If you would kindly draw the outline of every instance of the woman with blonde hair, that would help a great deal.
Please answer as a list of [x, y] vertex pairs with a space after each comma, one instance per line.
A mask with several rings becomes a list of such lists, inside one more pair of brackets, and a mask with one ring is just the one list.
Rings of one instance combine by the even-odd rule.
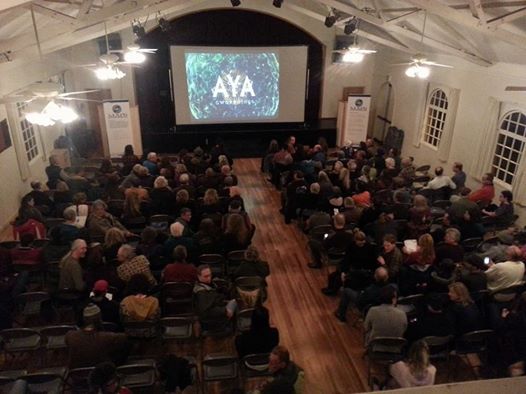
[[408, 356], [406, 361], [400, 361], [395, 363], [390, 366], [390, 374], [392, 378], [388, 385], [391, 388], [399, 388], [416, 387], [433, 385], [435, 381], [436, 367], [431, 364], [429, 360], [429, 348], [425, 341], [420, 340], [413, 343], [409, 349]]
[[410, 237], [416, 238], [425, 233], [429, 230], [431, 224], [432, 218], [431, 211], [426, 197], [422, 195], [415, 195], [412, 208], [409, 209], [409, 220], [408, 224], [409, 232]]
[[174, 198], [173, 193], [168, 183], [167, 179], [163, 176], [158, 176], [154, 182], [154, 188], [151, 190], [150, 195], [151, 200], [150, 205], [150, 214], [173, 214], [173, 200]]
[[402, 294], [406, 295], [423, 293], [427, 291], [431, 282], [431, 277], [432, 267], [435, 262], [436, 258], [434, 250], [434, 242], [432, 236], [429, 234], [424, 234], [419, 238], [415, 251], [407, 245], [403, 247], [403, 252], [408, 254], [406, 264], [409, 268], [401, 273], [400, 284], [400, 289]]
[[459, 336], [472, 331], [478, 330], [482, 328], [482, 320], [480, 312], [477, 306], [472, 299], [469, 292], [464, 284], [460, 282], [455, 282], [449, 285], [449, 290], [448, 295], [451, 302], [449, 311], [455, 326], [455, 334]]
[[341, 190], [344, 195], [349, 195], [351, 191], [351, 182], [350, 173], [348, 169], [346, 168], [342, 168], [339, 172], [338, 178], [338, 182]]

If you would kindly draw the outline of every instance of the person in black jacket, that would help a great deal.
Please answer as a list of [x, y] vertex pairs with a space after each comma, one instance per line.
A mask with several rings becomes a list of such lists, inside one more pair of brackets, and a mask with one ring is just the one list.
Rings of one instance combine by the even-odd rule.
[[265, 279], [270, 273], [269, 266], [267, 262], [260, 260], [259, 253], [256, 247], [251, 245], [246, 250], [244, 254], [244, 259], [239, 266], [234, 272], [232, 276], [234, 280], [239, 277], [245, 277], [256, 276]]
[[267, 308], [260, 306], [253, 310], [251, 324], [249, 331], [243, 333], [235, 338], [236, 349], [239, 356], [241, 358], [249, 354], [266, 353], [270, 353], [274, 347], [279, 344], [279, 333], [276, 328], [270, 327], [269, 320], [269, 313]]
[[[119, 304], [112, 300], [112, 298], [108, 297], [109, 283], [105, 280], [99, 280], [95, 282], [92, 293], [89, 302], [99, 307], [101, 314], [101, 318], [103, 322], [111, 322], [116, 324], [120, 327], [120, 321]], [[116, 296], [115, 294], [111, 294], [112, 297]]]
[[414, 323], [409, 325], [406, 337], [410, 342], [429, 336], [437, 336], [442, 337], [452, 335], [455, 333], [454, 323], [451, 319], [451, 316], [445, 312], [445, 303], [447, 300], [444, 296], [438, 293], [429, 293], [426, 299], [426, 308], [422, 315], [416, 319]]

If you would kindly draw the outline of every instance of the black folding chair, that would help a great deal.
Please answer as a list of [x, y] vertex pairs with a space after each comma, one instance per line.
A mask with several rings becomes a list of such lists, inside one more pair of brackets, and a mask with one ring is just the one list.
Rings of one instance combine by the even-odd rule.
[[147, 393], [154, 389], [158, 378], [157, 370], [154, 364], [137, 362], [137, 363], [121, 366], [117, 368], [117, 375], [119, 376], [121, 384], [133, 390], [148, 390]]
[[166, 282], [161, 289], [161, 302], [163, 314], [165, 316], [192, 315], [193, 311], [193, 284], [186, 282]]
[[223, 256], [219, 254], [203, 254], [199, 256], [199, 264], [206, 264], [210, 266], [213, 276], [217, 276], [222, 277], [225, 275], [225, 264]]
[[227, 275], [230, 275], [234, 273], [244, 260], [245, 258], [245, 250], [236, 250], [228, 253], [226, 257], [226, 271]]
[[203, 380], [205, 387], [203, 388], [203, 392], [207, 392], [207, 383], [232, 380], [237, 381], [239, 374], [238, 360], [236, 356], [217, 354], [210, 354], [205, 356], [202, 362]]
[[365, 355], [368, 360], [368, 381], [370, 386], [372, 387], [372, 367], [373, 363], [381, 365], [385, 367], [402, 359], [404, 354], [404, 349], [407, 343], [407, 342], [404, 338], [394, 337], [377, 337], [370, 341], [367, 347]]

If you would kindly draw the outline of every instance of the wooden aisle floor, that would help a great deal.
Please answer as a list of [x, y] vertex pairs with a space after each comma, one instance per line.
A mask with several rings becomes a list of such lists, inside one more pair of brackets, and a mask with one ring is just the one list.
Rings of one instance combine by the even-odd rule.
[[295, 223], [286, 225], [280, 212], [280, 194], [266, 179], [260, 171], [260, 159], [237, 159], [234, 164], [235, 173], [238, 177], [246, 207], [252, 221], [257, 226], [253, 242], [260, 252], [262, 258], [270, 263], [271, 274], [268, 280], [269, 296], [266, 306], [270, 309], [271, 323], [279, 329], [281, 343], [290, 349], [291, 356], [305, 371], [306, 381], [305, 394], [320, 394], [353, 393], [367, 391], [367, 378], [366, 365], [363, 359], [363, 343], [361, 331], [348, 324], [341, 323], [332, 315], [337, 306], [338, 298], [325, 297], [319, 290], [326, 285], [326, 270], [314, 270], [307, 267], [310, 257], [306, 237]]

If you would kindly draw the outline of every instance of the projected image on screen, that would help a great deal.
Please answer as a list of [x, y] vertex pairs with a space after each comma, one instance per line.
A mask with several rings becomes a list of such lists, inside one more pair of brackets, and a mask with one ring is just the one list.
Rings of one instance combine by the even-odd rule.
[[201, 121], [220, 120], [271, 119], [279, 116], [279, 105], [280, 101], [279, 82], [280, 70], [278, 53], [273, 52], [243, 53], [185, 52], [185, 63], [189, 108], [193, 120]]

